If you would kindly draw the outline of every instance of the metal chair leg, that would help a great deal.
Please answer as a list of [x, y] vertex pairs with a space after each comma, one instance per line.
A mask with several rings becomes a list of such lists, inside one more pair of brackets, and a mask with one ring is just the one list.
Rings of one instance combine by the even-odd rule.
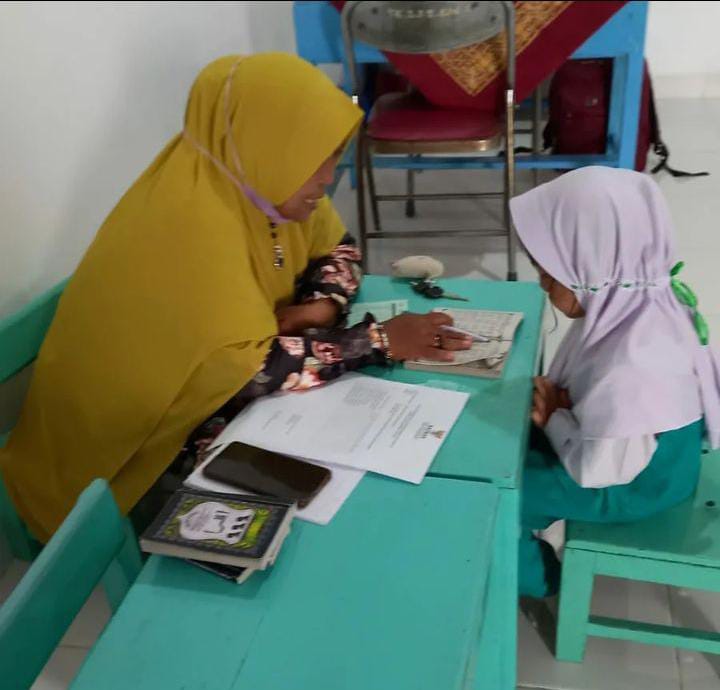
[[[532, 139], [532, 144], [533, 154], [537, 156], [541, 153], [541, 145], [542, 97], [542, 84], [539, 84], [534, 93], [533, 114]], [[533, 186], [538, 186], [539, 182], [539, 168], [533, 168]]]
[[361, 265], [364, 271], [368, 272], [368, 244], [365, 199], [365, 186], [363, 166], [365, 157], [364, 150], [365, 145], [362, 133], [359, 133], [355, 143], [355, 166], [356, 188], [357, 217], [360, 248], [362, 256]]
[[[414, 195], [414, 175], [415, 171], [412, 169], [407, 169], [407, 192], [408, 196]], [[406, 217], [411, 218], [415, 217], [416, 213], [414, 199], [408, 199], [406, 202], [406, 206], [405, 213]]]
[[364, 164], [367, 174], [368, 186], [374, 230], [378, 233], [381, 232], [381, 224], [379, 212], [373, 166], [371, 150], [369, 143], [365, 139], [363, 150], [364, 159]]
[[508, 89], [506, 96], [506, 128], [504, 203], [504, 218], [508, 241], [507, 245], [508, 259], [508, 270], [507, 281], [517, 281], [517, 267], [516, 263], [517, 239], [511, 216], [509, 202], [514, 195], [515, 179], [515, 163], [514, 150], [515, 142], [514, 119], [514, 90]]

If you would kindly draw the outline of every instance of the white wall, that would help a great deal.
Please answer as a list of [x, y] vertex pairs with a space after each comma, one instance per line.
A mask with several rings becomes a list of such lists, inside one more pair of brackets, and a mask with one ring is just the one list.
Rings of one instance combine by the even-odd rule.
[[717, 30], [720, 25], [720, 2], [678, 1], [654, 0], [650, 5], [646, 46], [646, 53], [654, 80], [656, 97], [720, 97], [720, 42], [717, 38]]
[[85, 2], [5, 3], [0, 4], [0, 196], [0, 317], [70, 273], [103, 219], [126, 189], [172, 135], [181, 128], [186, 95], [196, 73], [204, 64], [225, 53], [251, 51], [249, 12], [258, 26], [258, 7], [235, 2]]

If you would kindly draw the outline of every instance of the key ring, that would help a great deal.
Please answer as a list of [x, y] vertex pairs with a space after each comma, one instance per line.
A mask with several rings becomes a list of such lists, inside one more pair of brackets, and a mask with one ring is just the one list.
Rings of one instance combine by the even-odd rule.
[[439, 299], [444, 293], [443, 289], [438, 285], [427, 279], [411, 282], [412, 289], [417, 293], [431, 299]]

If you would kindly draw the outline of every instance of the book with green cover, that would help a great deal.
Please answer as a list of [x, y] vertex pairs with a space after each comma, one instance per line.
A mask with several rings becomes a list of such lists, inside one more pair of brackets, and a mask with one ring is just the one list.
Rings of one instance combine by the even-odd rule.
[[262, 570], [271, 565], [287, 534], [296, 509], [293, 503], [274, 498], [204, 492], [184, 489], [175, 492], [158, 516], [140, 538], [141, 549], [151, 553]]

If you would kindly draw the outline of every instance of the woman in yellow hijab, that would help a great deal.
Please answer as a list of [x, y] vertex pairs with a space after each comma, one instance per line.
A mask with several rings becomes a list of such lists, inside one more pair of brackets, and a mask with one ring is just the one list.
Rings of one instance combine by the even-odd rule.
[[318, 70], [297, 57], [280, 53], [218, 59], [202, 71], [191, 90], [182, 134], [174, 138], [128, 191], [104, 223], [65, 290], [38, 360], [21, 418], [0, 458], [0, 469], [18, 511], [36, 537], [44, 541], [54, 532], [84, 487], [96, 476], [108, 479], [122, 511], [129, 511], [177, 456], [192, 431], [230, 401], [242, 401], [273, 390], [308, 387], [368, 363], [419, 356], [449, 359], [448, 350], [468, 346], [443, 334], [440, 315], [404, 315], [381, 326], [370, 318], [354, 329], [333, 329], [358, 286], [357, 253], [324, 191], [331, 182], [338, 158], [360, 124], [362, 112]]

